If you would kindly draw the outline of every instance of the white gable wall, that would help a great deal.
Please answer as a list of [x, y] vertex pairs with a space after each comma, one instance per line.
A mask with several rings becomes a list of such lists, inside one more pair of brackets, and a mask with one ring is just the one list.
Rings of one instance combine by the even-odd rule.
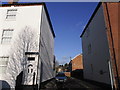
[[42, 70], [43, 71], [41, 75], [42, 75], [42, 82], [54, 77], [53, 67], [54, 53], [54, 39], [53, 34], [51, 30], [47, 16], [45, 12], [44, 7], [42, 11], [42, 15], [41, 30], [41, 45], [40, 43], [41, 47], [40, 45], [41, 51], [42, 51], [40, 55], [42, 63], [42, 67], [43, 65]]
[[[108, 62], [110, 59], [108, 44], [106, 32], [106, 29], [104, 19], [103, 10], [102, 6], [101, 6], [92, 20], [88, 26], [83, 36], [82, 35], [82, 40], [83, 56], [84, 72], [84, 78], [86, 79], [93, 80], [98, 82], [107, 83], [105, 84], [110, 84], [110, 82], [109, 67]], [[89, 46], [90, 45], [92, 46]]]
[[[38, 45], [39, 44], [40, 28], [41, 18], [42, 6], [40, 5], [38, 6], [27, 6], [11, 7], [0, 7], [0, 57], [4, 56], [8, 56], [12, 53], [12, 49], [10, 48], [14, 48], [16, 40], [17, 37], [26, 26], [30, 28], [31, 28], [31, 31], [32, 29], [34, 33], [35, 31], [36, 36], [35, 34]], [[6, 45], [1, 44], [2, 35], [3, 31], [3, 29], [11, 29], [15, 30], [13, 32], [12, 40], [10, 44], [6, 44]], [[5, 20], [7, 11], [7, 9], [17, 9], [16, 19], [14, 20]], [[9, 74], [7, 71], [6, 73], [2, 74], [4, 73], [0, 74], [0, 80], [6, 80], [6, 78], [7, 76], [10, 80]], [[14, 87], [14, 86], [13, 82], [9, 81], [9, 84], [12, 86], [10, 87]], [[39, 47], [38, 46], [36, 50], [32, 50], [35, 51], [37, 52]], [[17, 76], [16, 74], [15, 76]], [[19, 75], [19, 72], [18, 73]]]

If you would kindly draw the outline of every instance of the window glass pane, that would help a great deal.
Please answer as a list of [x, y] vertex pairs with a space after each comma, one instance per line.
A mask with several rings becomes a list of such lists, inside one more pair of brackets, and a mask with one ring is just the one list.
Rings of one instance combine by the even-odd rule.
[[4, 29], [3, 32], [2, 37], [1, 44], [9, 44], [11, 42], [13, 31], [13, 29]]
[[3, 30], [3, 37], [11, 37], [13, 32], [13, 30], [9, 29], [7, 30]]
[[3, 38], [2, 40], [2, 44], [9, 44], [11, 40], [11, 38]]
[[15, 20], [16, 19], [16, 15], [17, 9], [8, 9], [7, 11], [6, 20]]
[[0, 61], [0, 65], [7, 65], [8, 61]]
[[28, 72], [29, 74], [29, 70], [28, 68]]
[[31, 69], [31, 74], [33, 71], [33, 69]]
[[7, 14], [16, 14], [17, 10], [18, 9], [8, 9], [7, 12]]
[[16, 16], [17, 15], [8, 15], [7, 14], [6, 19], [12, 20], [15, 20]]
[[5, 66], [0, 66], [0, 74], [2, 74], [6, 72], [6, 68], [8, 67]]
[[28, 61], [35, 61], [35, 57], [28, 57]]
[[2, 65], [7, 66], [9, 58], [10, 57], [0, 57], [0, 65], [1, 65], [4, 66]]

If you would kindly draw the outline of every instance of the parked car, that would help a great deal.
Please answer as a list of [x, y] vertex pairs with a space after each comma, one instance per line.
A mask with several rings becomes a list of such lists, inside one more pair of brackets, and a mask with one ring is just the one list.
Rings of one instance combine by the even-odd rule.
[[66, 82], [67, 78], [64, 73], [61, 72], [57, 74], [55, 78], [56, 80], [56, 82]]

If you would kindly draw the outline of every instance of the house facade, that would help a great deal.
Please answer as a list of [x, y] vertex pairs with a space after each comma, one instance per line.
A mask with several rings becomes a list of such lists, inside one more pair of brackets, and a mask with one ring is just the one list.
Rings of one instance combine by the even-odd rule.
[[83, 63], [82, 58], [82, 54], [78, 54], [80, 55], [77, 55], [73, 58], [72, 59], [70, 63], [71, 63], [71, 67], [72, 69], [71, 70], [73, 71], [77, 69], [83, 69]]
[[68, 72], [69, 70], [70, 72], [70, 76], [73, 77], [80, 79], [83, 79], [83, 61], [82, 56], [83, 58], [82, 54], [79, 54], [77, 55], [73, 58], [71, 60], [69, 64]]
[[[54, 70], [53, 72], [54, 64], [54, 40], [55, 36], [46, 7], [44, 3], [17, 3], [15, 4], [5, 4], [0, 7], [0, 21], [1, 19], [0, 26], [0, 82], [2, 86], [0, 86], [0, 87], [7, 88], [9, 87], [14, 88], [16, 83], [15, 81], [17, 76], [19, 75], [22, 70], [23, 72], [22, 84], [25, 85], [33, 85], [33, 77], [34, 75], [35, 81], [34, 79], [34, 84], [40, 86], [40, 83], [50, 79], [54, 77]], [[6, 86], [3, 82], [6, 82], [8, 85], [8, 87], [3, 87]]]
[[81, 35], [82, 43], [83, 55], [84, 73], [84, 78], [87, 79], [102, 83], [104, 83], [109, 85], [112, 87], [119, 88], [119, 72], [120, 67], [119, 66], [119, 55], [117, 54], [120, 54], [119, 47], [118, 36], [120, 36], [119, 29], [119, 20], [118, 16], [119, 6], [120, 4], [118, 3], [99, 3], [85, 28], [82, 34]]

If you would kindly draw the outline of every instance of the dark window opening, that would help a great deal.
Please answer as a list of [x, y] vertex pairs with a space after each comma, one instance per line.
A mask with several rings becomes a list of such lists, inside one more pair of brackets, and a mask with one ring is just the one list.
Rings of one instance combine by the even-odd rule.
[[29, 74], [29, 70], [28, 68], [28, 72]]
[[31, 74], [33, 71], [33, 69], [31, 69]]
[[28, 57], [28, 61], [35, 61], [35, 57]]
[[55, 76], [58, 77], [65, 77], [65, 74], [63, 73], [59, 73]]

